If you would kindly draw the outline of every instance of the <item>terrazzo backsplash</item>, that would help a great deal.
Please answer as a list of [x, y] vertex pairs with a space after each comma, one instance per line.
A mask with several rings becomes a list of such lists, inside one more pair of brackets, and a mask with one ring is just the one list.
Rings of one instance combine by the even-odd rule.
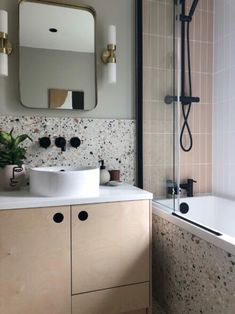
[[235, 256], [192, 234], [184, 230], [178, 226], [156, 215], [153, 215], [153, 297], [163, 311], [153, 311], [153, 314], [163, 313], [168, 314], [235, 314]]
[[[102, 159], [104, 160], [108, 170], [117, 169], [121, 170], [121, 180], [134, 185], [136, 177], [136, 125], [135, 120], [119, 120], [97, 119], [84, 119], [67, 117], [65, 118], [57, 118], [34, 116], [22, 116], [18, 117], [8, 116], [0, 116], [0, 130], [9, 131], [14, 128], [14, 135], [25, 133], [32, 137], [33, 142], [26, 140], [27, 154], [25, 163], [27, 167], [44, 166], [93, 166], [98, 165], [98, 161]], [[54, 145], [54, 139], [60, 136], [65, 137], [67, 142], [66, 152], [63, 152]], [[45, 136], [50, 136], [52, 143], [51, 147], [44, 149], [39, 146], [38, 139]], [[75, 136], [79, 137], [81, 141], [80, 147], [76, 149], [70, 146], [69, 139]]]

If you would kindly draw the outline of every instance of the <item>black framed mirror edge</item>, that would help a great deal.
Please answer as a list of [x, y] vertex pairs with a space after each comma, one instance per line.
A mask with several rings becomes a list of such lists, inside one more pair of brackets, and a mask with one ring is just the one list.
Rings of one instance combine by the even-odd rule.
[[143, 13], [142, 15], [143, 9], [143, 0], [136, 0], [135, 6], [136, 10], [135, 18], [136, 30], [135, 42], [136, 56], [135, 64], [136, 72], [136, 120], [136, 169], [137, 173], [136, 175], [137, 181], [136, 183], [139, 188], [143, 188]]
[[[20, 47], [20, 17], [19, 19], [20, 13], [20, 4], [23, 3], [27, 2], [36, 3], [41, 3], [50, 5], [54, 5], [72, 8], [89, 11], [93, 16], [94, 18], [94, 24], [95, 30], [94, 34], [95, 50], [94, 56], [95, 62], [95, 103], [94, 108], [88, 110], [84, 109], [81, 111], [90, 111], [96, 108], [98, 104], [98, 84], [97, 79], [98, 81], [97, 74], [97, 54], [98, 56], [97, 49], [97, 25], [96, 10], [91, 6], [83, 4], [70, 4], [66, 3], [66, 0], [59, 2], [47, 0], [18, 0], [18, 42]], [[25, 105], [22, 101], [21, 93], [20, 76], [21, 71], [20, 70], [20, 50], [19, 48], [18, 65], [19, 63], [18, 76], [18, 80], [19, 82], [18, 87], [19, 101], [21, 105], [25, 108], [35, 110], [48, 110], [48, 108], [33, 108]], [[49, 109], [52, 111], [59, 110], [57, 109]]]

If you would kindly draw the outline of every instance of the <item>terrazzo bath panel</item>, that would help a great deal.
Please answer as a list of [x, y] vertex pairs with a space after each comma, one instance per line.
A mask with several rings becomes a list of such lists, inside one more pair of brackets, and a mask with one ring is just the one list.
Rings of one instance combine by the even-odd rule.
[[197, 236], [185, 230], [179, 226], [155, 214], [153, 216], [153, 297], [166, 314], [235, 314], [235, 256]]
[[[10, 131], [14, 127], [14, 135], [26, 133], [33, 139], [32, 144], [28, 139], [25, 143], [27, 152], [25, 164], [29, 167], [42, 166], [91, 166], [98, 165], [98, 161], [103, 159], [108, 169], [119, 169], [121, 172], [121, 180], [133, 184], [135, 183], [136, 143], [135, 144], [136, 125], [135, 120], [117, 120], [97, 119], [61, 118], [53, 118], [34, 116], [22, 116], [20, 117], [0, 116], [0, 130]], [[55, 138], [60, 136], [65, 137], [67, 142], [66, 152], [62, 152], [59, 148], [55, 147], [54, 142]], [[39, 137], [50, 136], [52, 144], [48, 149], [41, 148], [38, 143]], [[69, 139], [75, 136], [79, 137], [81, 141], [80, 147], [76, 149], [70, 146]]]

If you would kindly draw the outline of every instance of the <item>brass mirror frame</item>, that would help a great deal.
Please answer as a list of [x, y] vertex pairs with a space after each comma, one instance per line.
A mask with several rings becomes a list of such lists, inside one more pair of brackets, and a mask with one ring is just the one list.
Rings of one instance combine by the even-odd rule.
[[93, 108], [91, 109], [85, 109], [81, 110], [77, 109], [63, 109], [66, 111], [70, 111], [74, 112], [81, 111], [89, 111], [93, 110], [97, 107], [98, 101], [97, 70], [97, 29], [96, 12], [94, 8], [90, 6], [82, 4], [69, 4], [64, 1], [59, 2], [47, 0], [18, 0], [18, 29], [19, 51], [19, 71], [18, 75], [19, 83], [18, 87], [19, 87], [20, 104], [24, 107], [28, 109], [45, 110], [57, 110], [59, 109], [41, 108], [35, 108], [29, 107], [22, 103], [21, 99], [21, 90], [20, 75], [21, 71], [20, 54], [20, 20], [19, 16], [20, 4], [23, 3], [29, 2], [30, 3], [34, 3], [51, 5], [63, 7], [68, 8], [78, 9], [86, 11], [88, 11], [93, 15], [94, 19], [94, 25], [95, 29], [94, 34], [95, 52], [94, 50], [95, 78], [95, 103]]

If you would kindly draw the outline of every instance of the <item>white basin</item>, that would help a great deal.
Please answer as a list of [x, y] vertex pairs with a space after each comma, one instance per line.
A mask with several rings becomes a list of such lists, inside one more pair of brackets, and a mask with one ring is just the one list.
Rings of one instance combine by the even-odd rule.
[[38, 167], [30, 169], [30, 191], [33, 195], [55, 197], [76, 197], [80, 198], [89, 197], [95, 197], [99, 195], [100, 169], [93, 167], [80, 167], [76, 168], [66, 167]]

